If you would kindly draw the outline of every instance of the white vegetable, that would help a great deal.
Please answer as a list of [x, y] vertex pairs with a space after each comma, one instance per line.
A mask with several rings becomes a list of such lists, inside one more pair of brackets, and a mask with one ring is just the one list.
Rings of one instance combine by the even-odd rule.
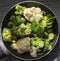
[[34, 46], [30, 47], [32, 48], [32, 52], [31, 50], [30, 54], [32, 57], [37, 57], [37, 52]]
[[32, 11], [31, 13], [30, 8], [28, 8], [24, 10], [24, 15], [27, 20], [29, 20], [32, 15]]
[[30, 50], [30, 38], [28, 37], [21, 39], [17, 41], [17, 48], [18, 46], [17, 50], [18, 52], [22, 54], [22, 53], [27, 52]]
[[35, 20], [37, 21], [35, 22], [39, 22], [43, 16], [42, 13], [43, 15], [43, 10], [42, 12], [41, 8], [37, 7], [32, 7], [30, 8], [26, 8], [24, 11], [24, 15], [27, 20], [31, 22]]

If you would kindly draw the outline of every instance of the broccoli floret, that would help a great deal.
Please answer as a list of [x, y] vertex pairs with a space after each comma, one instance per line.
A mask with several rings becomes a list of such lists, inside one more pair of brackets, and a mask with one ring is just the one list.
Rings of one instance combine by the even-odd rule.
[[9, 28], [15, 27], [17, 25], [15, 23], [11, 22], [9, 22], [8, 25]]
[[6, 43], [7, 40], [7, 42], [11, 42], [12, 36], [10, 30], [8, 28], [4, 28], [2, 34], [3, 39]]
[[26, 26], [23, 22], [20, 26], [19, 30], [18, 28], [18, 34], [19, 32], [20, 36], [25, 36], [26, 34], [25, 35]]
[[15, 10], [16, 8], [15, 14], [18, 15], [23, 15], [23, 13], [26, 7], [24, 7], [20, 5], [16, 5]]
[[50, 43], [52, 39], [53, 41], [54, 37], [54, 33], [50, 33], [48, 34], [49, 33], [45, 34], [48, 36], [47, 39], [44, 39], [44, 48], [43, 52], [46, 52], [52, 49], [52, 45]]
[[52, 49], [52, 47], [49, 40], [50, 39], [46, 39], [44, 42], [44, 47], [43, 52], [46, 52]]
[[16, 26], [18, 27], [13, 27], [11, 30], [13, 35], [17, 37], [18, 36], [20, 36], [20, 28], [19, 30], [20, 26]]
[[48, 33], [46, 32], [45, 31], [43, 36], [47, 38], [48, 37]]
[[41, 22], [40, 23], [43, 28], [48, 27], [46, 28], [51, 28], [54, 21], [55, 17], [50, 14], [47, 15], [43, 17]]
[[42, 47], [43, 49], [44, 43], [42, 39], [43, 38], [34, 37], [36, 38], [31, 38], [31, 42], [32, 46], [35, 46], [38, 53], [41, 49]]
[[31, 25], [32, 24], [28, 23], [25, 25], [23, 22], [19, 27], [15, 27], [15, 30], [14, 28], [15, 31], [13, 31], [14, 34], [21, 37], [21, 36], [25, 36], [30, 35], [32, 30], [31, 29]]
[[20, 25], [21, 23], [25, 23], [26, 21], [26, 19], [18, 15], [19, 16], [12, 15], [10, 18], [10, 20], [14, 22], [16, 25]]
[[28, 23], [26, 25], [25, 33], [26, 35], [30, 35], [32, 30], [31, 29], [31, 25], [32, 24]]
[[26, 26], [23, 22], [20, 26], [21, 31], [22, 30], [25, 30], [26, 28]]
[[[31, 24], [30, 23], [28, 23], [26, 25], [23, 25], [22, 23], [20, 27], [20, 32], [21, 32], [21, 34], [23, 37], [24, 35], [30, 35], [32, 30], [31, 30]], [[23, 26], [25, 26], [23, 27]], [[23, 25], [23, 26], [22, 26]]]
[[44, 31], [44, 28], [40, 26], [40, 24], [36, 22], [32, 22], [31, 29], [32, 27], [32, 32], [37, 34], [38, 36], [42, 36]]

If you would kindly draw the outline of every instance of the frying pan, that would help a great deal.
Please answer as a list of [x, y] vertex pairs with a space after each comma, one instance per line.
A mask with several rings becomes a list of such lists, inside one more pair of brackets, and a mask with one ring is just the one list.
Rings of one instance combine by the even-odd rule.
[[[29, 53], [26, 53], [22, 55], [20, 55], [17, 51], [13, 50], [12, 49], [10, 45], [12, 44], [9, 43], [4, 42], [3, 38], [2, 41], [2, 42], [7, 50], [8, 50], [8, 53], [12, 55], [18, 59], [23, 60], [27, 60], [25, 61], [29, 60], [27, 61], [32, 60], [37, 60], [42, 58], [49, 54], [53, 49], [57, 43], [59, 37], [58, 24], [57, 19], [55, 19], [55, 21], [53, 25], [53, 29], [54, 31], [53, 32], [55, 33], [55, 37], [51, 44], [52, 46], [52, 50], [49, 51], [45, 53], [38, 53], [38, 56], [36, 58], [32, 58]], [[50, 13], [54, 16], [55, 16], [52, 10], [47, 6], [39, 2], [35, 1], [24, 1], [19, 3], [17, 3], [23, 6], [30, 7], [34, 7], [32, 6], [39, 7], [40, 7], [40, 8], [48, 13]], [[13, 7], [9, 9], [9, 10], [5, 16], [2, 22], [1, 30], [1, 34], [2, 34], [2, 30], [5, 26], [6, 28], [9, 21], [9, 19], [12, 14], [15, 14], [13, 12], [15, 11], [15, 7], [16, 5], [13, 6]], [[0, 58], [2, 58], [6, 56], [2, 50], [0, 52]]]

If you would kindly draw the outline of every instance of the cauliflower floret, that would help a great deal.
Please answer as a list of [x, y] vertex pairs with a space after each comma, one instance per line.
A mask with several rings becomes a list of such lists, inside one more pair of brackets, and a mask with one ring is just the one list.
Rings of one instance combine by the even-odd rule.
[[25, 52], [28, 52], [30, 49], [30, 38], [28, 37], [21, 39], [17, 41], [17, 48], [18, 46], [17, 51], [22, 54]]
[[36, 10], [36, 14], [42, 13], [41, 10], [41, 8], [37, 7]]
[[31, 48], [30, 55], [33, 57], [37, 57], [37, 52], [35, 47], [33, 45]]
[[28, 8], [24, 10], [24, 15], [27, 20], [31, 22], [35, 20], [37, 22], [39, 22], [43, 16], [42, 14], [43, 14], [42, 10], [40, 8], [36, 7], [30, 7], [32, 8]]
[[24, 10], [24, 15], [27, 20], [29, 20], [32, 15], [32, 11], [31, 13], [30, 8], [28, 8]]
[[38, 23], [40, 21], [43, 16], [44, 15], [38, 14], [35, 16], [35, 18], [37, 21]]

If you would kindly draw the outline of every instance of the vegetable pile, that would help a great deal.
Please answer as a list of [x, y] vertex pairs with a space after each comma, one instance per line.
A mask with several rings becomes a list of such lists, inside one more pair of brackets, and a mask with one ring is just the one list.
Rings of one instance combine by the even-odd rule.
[[52, 49], [52, 47], [51, 43], [54, 38], [55, 35], [53, 31], [53, 25], [55, 18], [53, 15], [42, 10], [40, 9], [42, 8], [36, 7], [29, 7], [31, 8], [24, 7], [20, 5], [16, 5], [15, 10], [13, 15], [11, 15], [10, 20], [8, 23], [8, 27], [4, 27], [3, 30], [2, 35], [4, 42], [6, 42], [11, 43], [11, 47], [12, 49], [17, 51], [18, 53], [22, 54], [26, 52], [29, 52], [32, 57], [37, 57], [37, 53], [40, 52], [46, 53], [47, 52]]

